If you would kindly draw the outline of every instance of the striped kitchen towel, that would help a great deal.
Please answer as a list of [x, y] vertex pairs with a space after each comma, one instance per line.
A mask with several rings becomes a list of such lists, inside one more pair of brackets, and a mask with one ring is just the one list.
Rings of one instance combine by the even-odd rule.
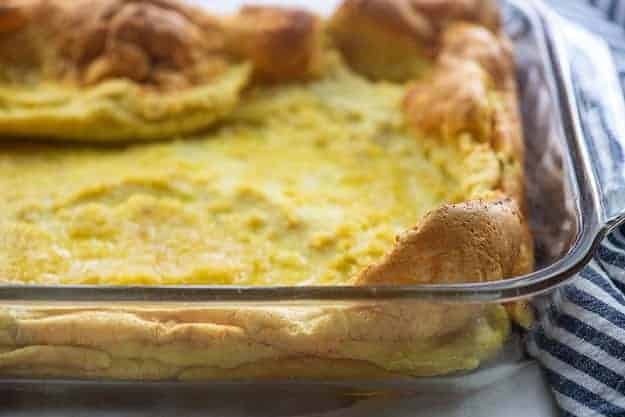
[[[551, 295], [538, 299], [535, 303], [538, 310], [539, 320], [528, 335], [528, 350], [543, 366], [563, 416], [589, 417], [594, 416], [625, 417], [625, 225], [610, 234], [601, 244], [592, 261], [572, 282], [561, 287]], [[625, 90], [625, 0], [545, 0], [548, 4], [562, 16], [606, 40], [609, 45], [616, 65], [621, 86]], [[586, 132], [591, 135], [607, 135], [611, 134], [609, 123], [602, 123], [602, 118], [582, 117]], [[572, 60], [573, 72], [584, 75], [583, 60]], [[592, 90], [593, 84], [591, 79], [581, 89], [589, 89], [589, 94], [601, 94]]]

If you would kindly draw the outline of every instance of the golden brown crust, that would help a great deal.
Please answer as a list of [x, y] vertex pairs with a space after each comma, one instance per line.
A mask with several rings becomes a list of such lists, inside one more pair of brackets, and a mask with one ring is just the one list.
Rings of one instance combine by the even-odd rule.
[[413, 84], [404, 98], [404, 111], [409, 123], [421, 131], [445, 137], [456, 137], [463, 133], [469, 133], [478, 141], [490, 144], [501, 158], [502, 172], [499, 190], [516, 201], [523, 213], [527, 215], [524, 191], [524, 174], [523, 169], [524, 149], [518, 104], [513, 59], [509, 42], [504, 34], [496, 34], [482, 27], [469, 23], [455, 23], [448, 26], [442, 36], [442, 47], [430, 73]]
[[[445, 136], [454, 136], [464, 131], [472, 132], [476, 139], [490, 142], [493, 137], [496, 123], [495, 119], [503, 113], [516, 113], [516, 107], [510, 108], [509, 98], [516, 99], [514, 67], [507, 40], [503, 35], [498, 36], [480, 26], [464, 23], [450, 25], [443, 34], [443, 44], [433, 68], [427, 76], [417, 81], [407, 94], [404, 105], [408, 117], [416, 127], [427, 132], [439, 133]], [[498, 107], [493, 101], [492, 92], [502, 96], [503, 106]], [[497, 147], [506, 146], [505, 141], [493, 144]]]
[[[92, 84], [107, 78], [124, 77], [139, 82], [163, 84], [165, 79], [171, 83], [171, 77], [184, 78], [191, 85], [199, 78], [206, 80], [222, 71], [228, 63], [218, 54], [223, 46], [223, 36], [217, 22], [208, 25], [205, 19], [201, 22], [193, 18], [193, 14], [177, 3], [168, 1], [136, 2], [110, 1], [97, 4], [101, 7], [71, 7], [64, 18], [77, 29], [60, 38], [61, 51], [67, 51], [68, 62], [77, 66], [85, 83]], [[204, 74], [195, 74], [201, 70]]]
[[498, 89], [509, 90], [515, 88], [514, 66], [511, 45], [505, 34], [493, 32], [482, 26], [470, 23], [460, 22], [449, 25], [442, 35], [440, 56], [454, 57], [461, 60], [474, 62], [484, 69], [491, 78]]
[[420, 131], [445, 137], [456, 137], [463, 132], [469, 132], [478, 140], [488, 139], [492, 135], [494, 110], [490, 102], [489, 94], [490, 80], [486, 72], [475, 62], [446, 57], [428, 75], [417, 82], [408, 90], [404, 100], [404, 110], [409, 122]]
[[349, 63], [357, 70], [373, 78], [399, 80], [414, 79], [423, 69], [423, 65], [415, 65], [414, 60], [426, 60], [437, 56], [446, 39], [441, 35], [451, 23], [461, 21], [472, 22], [487, 31], [498, 32], [500, 27], [500, 21], [498, 9], [494, 0], [345, 0], [332, 17], [329, 24], [330, 33]]
[[0, 57], [7, 58], [4, 49], [12, 48], [17, 40], [33, 49], [38, 58], [29, 63], [38, 62], [44, 78], [56, 79], [88, 85], [112, 78], [124, 78], [163, 89], [172, 89], [205, 83], [222, 73], [236, 60], [250, 60], [261, 77], [277, 81], [314, 76], [319, 71], [321, 55], [321, 23], [315, 15], [300, 10], [265, 7], [246, 7], [233, 16], [219, 18], [175, 0], [53, 0], [32, 0], [0, 6]]
[[7, 0], [6, 2], [0, 5], [0, 34], [16, 31], [28, 23], [28, 17], [25, 12], [25, 8], [23, 7], [16, 1]]
[[471, 281], [491, 281], [513, 276], [527, 266], [520, 265], [522, 246], [526, 239], [524, 219], [517, 206], [513, 201], [508, 199], [492, 202], [474, 201], [444, 206], [429, 213], [418, 226], [400, 236], [394, 248], [379, 262], [370, 266], [361, 272], [356, 281], [357, 285], [403, 284], [408, 285], [436, 283], [455, 283]]
[[273, 7], [245, 6], [238, 13], [225, 19], [226, 48], [239, 56], [252, 61], [257, 76], [262, 79], [272, 81], [279, 81], [287, 79], [304, 79], [318, 74], [321, 69], [322, 53], [322, 31], [320, 19], [315, 15], [304, 10]]
[[23, 47], [30, 48], [37, 57], [32, 69], [40, 79], [52, 79], [81, 84], [93, 84], [105, 79], [122, 77], [140, 83], [166, 87], [178, 87], [206, 81], [223, 72], [229, 64], [221, 52], [223, 48], [223, 37], [217, 21], [207, 25], [208, 17], [194, 9], [172, 0], [102, 0], [95, 2], [87, 0], [31, 0], [15, 2], [15, 11], [7, 17], [11, 31], [0, 32], [0, 56], [6, 65], [7, 52], [18, 40]]
[[426, 60], [433, 56], [432, 43], [427, 41], [434, 38], [435, 32], [430, 22], [419, 14], [414, 13], [407, 2], [392, 2], [385, 0], [347, 0], [342, 3], [329, 22], [329, 33], [349, 64], [357, 71], [375, 79], [403, 80], [415, 77], [422, 71]]
[[499, 9], [496, 1], [492, 0], [408, 0], [411, 5], [415, 10], [428, 18], [440, 29], [444, 28], [450, 22], [461, 21], [472, 22], [482, 26], [492, 31], [499, 31], [501, 23]]

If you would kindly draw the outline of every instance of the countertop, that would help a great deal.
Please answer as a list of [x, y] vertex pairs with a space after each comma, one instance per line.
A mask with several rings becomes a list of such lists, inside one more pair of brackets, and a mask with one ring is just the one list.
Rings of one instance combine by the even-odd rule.
[[244, 416], [301, 416], [338, 417], [391, 415], [395, 416], [444, 417], [554, 417], [558, 415], [550, 392], [539, 368], [534, 362], [528, 362], [488, 385], [471, 392], [416, 390], [412, 392], [386, 392], [372, 396], [364, 395], [332, 385], [315, 385], [295, 383], [235, 385], [195, 384], [191, 386], [152, 384], [137, 385], [121, 383], [105, 384], [89, 383], [81, 384], [52, 382], [48, 384], [14, 383], [0, 383], [0, 417], [149, 417], [178, 416], [182, 417], [211, 416], [225, 417]]

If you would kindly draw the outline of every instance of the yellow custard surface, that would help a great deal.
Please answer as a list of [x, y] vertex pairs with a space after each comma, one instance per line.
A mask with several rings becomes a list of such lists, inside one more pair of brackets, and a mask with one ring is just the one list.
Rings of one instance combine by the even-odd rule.
[[257, 86], [244, 93], [233, 111], [216, 127], [197, 136], [158, 143], [112, 147], [85, 145], [2, 144], [0, 154], [0, 281], [51, 284], [166, 284], [303, 285], [348, 283], [360, 270], [392, 249], [396, 235], [415, 225], [426, 212], [442, 204], [486, 195], [499, 182], [501, 166], [498, 156], [488, 144], [480, 143], [467, 134], [447, 139], [423, 136], [406, 125], [400, 107], [407, 85], [367, 81], [340, 65], [320, 80], [271, 86]]

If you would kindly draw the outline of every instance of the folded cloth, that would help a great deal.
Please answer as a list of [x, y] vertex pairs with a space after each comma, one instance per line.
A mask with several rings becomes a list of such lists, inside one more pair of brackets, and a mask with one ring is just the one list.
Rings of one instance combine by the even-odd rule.
[[[535, 301], [539, 319], [527, 335], [528, 352], [542, 364], [563, 416], [625, 416], [625, 226], [613, 231], [600, 245], [589, 265], [572, 281], [551, 294]], [[609, 45], [621, 85], [625, 92], [625, 0], [545, 0], [548, 4], [562, 16], [603, 38]], [[612, 135], [610, 124], [602, 115], [602, 108], [596, 106], [581, 117], [585, 133], [591, 135]], [[571, 65], [577, 87], [587, 92], [589, 97], [603, 93], [594, 88], [591, 76], [584, 76], [584, 59], [572, 59]], [[582, 54], [587, 45], [577, 45], [573, 55]]]

